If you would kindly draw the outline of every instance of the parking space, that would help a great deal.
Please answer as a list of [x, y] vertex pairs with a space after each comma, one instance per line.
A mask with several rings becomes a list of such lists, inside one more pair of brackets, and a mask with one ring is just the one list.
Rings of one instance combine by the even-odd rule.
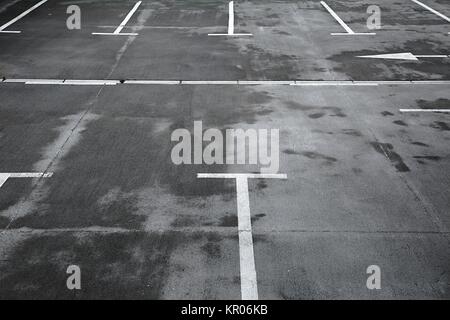
[[[46, 173], [52, 177], [11, 177], [0, 184], [0, 298], [239, 299], [256, 290], [260, 299], [381, 298], [449, 298], [449, 212], [450, 154], [449, 87], [450, 73], [449, 22], [413, 0], [344, 1], [235, 1], [230, 12], [229, 1], [74, 1], [48, 0], [3, 30], [16, 30], [22, 33], [0, 33], [0, 173]], [[287, 174], [287, 179], [248, 179], [248, 200], [234, 179], [199, 179], [197, 174], [248, 173], [254, 175], [260, 168], [254, 165], [220, 164], [177, 165], [173, 163], [171, 134], [180, 127], [194, 131], [194, 121], [202, 121], [204, 129], [279, 129], [279, 174]], [[39, 1], [10, 1], [0, 6], [0, 25], [9, 22]], [[368, 291], [366, 268], [375, 264], [383, 270], [383, 289]], [[82, 290], [67, 290], [67, 265], [80, 265], [83, 275]], [[67, 5], [80, 5], [82, 17], [81, 30], [66, 29]], [[369, 4], [381, 7], [381, 29], [371, 30], [367, 26]], [[443, 0], [422, 1], [442, 15], [449, 16], [450, 7]], [[250, 215], [251, 229], [242, 229], [243, 214]], [[249, 231], [251, 245], [242, 241]]]

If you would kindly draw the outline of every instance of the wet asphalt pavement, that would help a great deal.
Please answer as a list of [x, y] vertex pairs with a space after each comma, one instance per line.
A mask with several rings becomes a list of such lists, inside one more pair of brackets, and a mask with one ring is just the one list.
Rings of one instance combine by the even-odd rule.
[[[249, 192], [259, 299], [450, 299], [450, 113], [402, 113], [400, 109], [450, 109], [450, 84], [357, 86], [222, 85], [30, 85], [2, 81], [0, 85], [0, 172], [53, 172], [52, 178], [8, 179], [0, 188], [0, 298], [59, 299], [241, 299], [241, 292], [236, 189], [232, 179], [197, 179], [197, 172], [255, 172], [254, 165], [174, 165], [171, 159], [171, 133], [178, 128], [192, 128], [194, 121], [202, 120], [204, 128], [280, 129], [280, 173], [287, 173], [287, 180], [249, 179]], [[450, 80], [450, 58], [424, 58], [414, 61], [357, 58], [363, 55], [408, 52], [418, 55], [450, 55], [450, 23], [409, 0], [327, 0], [328, 5], [356, 32], [366, 32], [367, 6], [380, 5], [382, 27], [375, 36], [331, 36], [344, 30], [318, 1], [235, 1], [235, 32], [253, 33], [253, 37], [211, 37], [207, 34], [227, 32], [228, 0], [143, 1], [122, 32], [138, 32], [138, 36], [100, 36], [92, 32], [113, 32], [137, 1], [131, 0], [50, 0], [8, 28], [22, 33], [0, 33], [0, 76], [5, 79], [228, 80], [298, 80], [337, 81]], [[0, 26], [39, 2], [29, 0], [0, 1]], [[367, 266], [378, 265], [382, 273], [382, 289], [370, 291], [366, 286]], [[81, 30], [66, 29], [67, 7], [73, 3], [81, 7]], [[80, 266], [82, 290], [67, 290], [67, 266]], [[422, 1], [449, 17], [450, 2], [443, 0]]]

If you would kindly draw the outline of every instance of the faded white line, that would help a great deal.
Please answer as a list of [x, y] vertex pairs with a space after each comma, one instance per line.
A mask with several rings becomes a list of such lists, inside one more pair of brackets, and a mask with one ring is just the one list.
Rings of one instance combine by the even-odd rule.
[[450, 109], [399, 109], [400, 112], [405, 113], [416, 113], [420, 112], [431, 113], [450, 113]]
[[353, 32], [355, 33], [330, 33], [331, 35], [336, 36], [355, 36], [376, 35], [376, 33], [357, 33]]
[[321, 0], [321, 4], [330, 14], [346, 31], [346, 33], [331, 33], [331, 35], [341, 36], [342, 35], [350, 35], [354, 36], [363, 35], [374, 35], [377, 33], [356, 33], [342, 20], [332, 8], [328, 6], [328, 4]]
[[108, 33], [104, 32], [106, 33], [98, 32], [93, 32], [92, 35], [99, 35], [116, 36], [135, 36], [139, 34], [137, 33]]
[[50, 172], [45, 173], [45, 172], [39, 173], [41, 172], [37, 172], [33, 173], [0, 173], [0, 189], [6, 181], [10, 178], [48, 178], [50, 177], [54, 174]]
[[206, 81], [188, 80], [184, 80], [180, 83], [187, 85], [209, 84], [214, 85], [237, 85], [238, 83], [238, 81], [213, 81], [215, 80], [210, 81]]
[[227, 36], [232, 37], [249, 36], [253, 36], [253, 34], [247, 33], [236, 33], [232, 34], [224, 33], [216, 33], [212, 34], [208, 34], [208, 36]]
[[180, 83], [180, 81], [166, 80], [126, 80], [122, 83], [126, 84], [135, 85], [179, 85]]
[[41, 1], [22, 13], [10, 21], [0, 27], [0, 33], [21, 33], [21, 31], [2, 31], [5, 29], [16, 22], [21, 19], [34, 10], [49, 0], [43, 0]]
[[412, 1], [426, 9], [438, 16], [450, 23], [450, 18], [441, 13], [434, 9], [421, 2], [417, 0], [412, 0]]
[[109, 33], [95, 32], [91, 34], [96, 35], [111, 35], [115, 36], [119, 35], [126, 36], [132, 36], [139, 35], [136, 33], [120, 33], [122, 30], [126, 25], [133, 15], [137, 10], [140, 5], [141, 5], [142, 1], [138, 1], [130, 11], [125, 18], [115, 30], [113, 33]]
[[234, 1], [230, 1], [228, 7], [229, 11], [228, 28], [227, 33], [212, 33], [207, 35], [210, 36], [232, 36], [230, 37], [239, 36], [251, 36], [254, 34], [248, 33], [235, 33], [234, 30]]
[[258, 178], [263, 179], [287, 179], [287, 175], [285, 174], [264, 174], [254, 173], [256, 174], [250, 173], [198, 173], [197, 176], [199, 178], [211, 178], [224, 179], [229, 178], [233, 179], [244, 178], [254, 179]]
[[290, 85], [295, 86], [378, 86], [378, 82], [357, 82], [349, 80], [347, 81], [295, 81], [295, 83]]
[[257, 300], [258, 296], [257, 279], [253, 244], [251, 220], [248, 183], [248, 179], [252, 178], [275, 179], [287, 179], [287, 174], [245, 174], [215, 173], [200, 173], [196, 176], [199, 178], [230, 178], [236, 180], [237, 207], [239, 244], [240, 266], [241, 294], [241, 300]]

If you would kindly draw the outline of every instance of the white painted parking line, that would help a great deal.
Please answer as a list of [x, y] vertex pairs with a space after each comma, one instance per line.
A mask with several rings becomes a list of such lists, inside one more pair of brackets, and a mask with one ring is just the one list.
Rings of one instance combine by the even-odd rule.
[[405, 113], [417, 113], [421, 112], [428, 113], [450, 113], [450, 109], [399, 109], [400, 112]]
[[332, 8], [328, 6], [328, 4], [323, 1], [319, 2], [331, 15], [346, 31], [346, 33], [332, 33], [330, 34], [334, 36], [338, 36], [345, 35], [343, 36], [349, 35], [353, 36], [364, 35], [376, 35], [376, 33], [356, 33], [340, 18]]
[[253, 34], [247, 33], [236, 33], [232, 34], [224, 33], [216, 33], [212, 34], [208, 34], [208, 36], [227, 36], [232, 37], [249, 36], [253, 36]]
[[137, 33], [121, 33], [122, 30], [126, 25], [130, 19], [137, 10], [140, 5], [141, 5], [142, 1], [138, 1], [127, 15], [120, 25], [117, 27], [113, 33], [94, 32], [93, 35], [104, 35], [123, 36], [135, 36], [139, 34]]
[[216, 33], [208, 34], [208, 36], [232, 36], [230, 37], [237, 36], [252, 36], [252, 34], [250, 33], [235, 33], [234, 30], [234, 1], [230, 1], [229, 4], [229, 11], [228, 28], [228, 32], [226, 33]]
[[295, 81], [280, 81], [262, 80], [238, 80], [238, 85], [290, 85], [295, 83]]
[[0, 33], [21, 33], [21, 31], [6, 31], [3, 29], [5, 29], [16, 22], [21, 19], [34, 10], [49, 0], [43, 0], [41, 1], [22, 13], [10, 21], [0, 27]]
[[237, 85], [238, 83], [238, 81], [232, 81], [234, 80], [228, 81], [224, 80], [222, 81], [218, 81], [210, 80], [212, 81], [206, 80], [207, 81], [189, 80], [185, 80], [181, 81], [181, 84], [186, 85]]
[[450, 18], [439, 12], [423, 3], [417, 0], [412, 0], [412, 1], [426, 9], [438, 16], [450, 23]]
[[23, 83], [26, 85], [84, 85], [99, 86], [116, 85], [121, 82], [118, 80], [75, 80], [53, 79], [6, 79], [2, 82], [9, 83]]
[[295, 83], [290, 85], [295, 86], [377, 86], [380, 84], [375, 81], [371, 82], [357, 81], [348, 80], [346, 81], [295, 81]]
[[98, 35], [115, 36], [136, 36], [139, 34], [137, 33], [107, 33], [97, 32], [93, 32], [92, 35]]
[[420, 57], [421, 58], [449, 58], [450, 56], [448, 55], [414, 55], [413, 53], [409, 52], [405, 52], [403, 53], [394, 53], [382, 54], [372, 55], [356, 56], [359, 58], [383, 59], [400, 60], [418, 61]]
[[39, 84], [46, 85], [50, 85], [63, 84], [64, 80], [50, 79], [35, 79], [26, 81], [25, 80], [25, 84], [28, 85], [35, 85]]
[[121, 82], [118, 80], [64, 80], [63, 85], [92, 85], [97, 86], [99, 85], [104, 86], [102, 85], [109, 86], [107, 85], [111, 86], [119, 84]]
[[227, 179], [231, 178], [232, 179], [240, 178], [257, 179], [257, 178], [264, 179], [287, 179], [287, 175], [285, 174], [279, 174], [273, 173], [275, 174], [265, 173], [198, 173], [197, 176], [199, 178], [208, 178]]
[[166, 80], [127, 80], [123, 81], [124, 84], [139, 85], [179, 85], [180, 83], [180, 81]]
[[20, 83], [28, 85], [74, 85], [99, 86], [132, 85], [235, 85], [233, 86], [274, 85], [301, 86], [368, 86], [391, 85], [450, 85], [450, 80], [381, 80], [377, 81], [331, 80], [298, 80], [294, 81], [274, 80], [203, 80], [140, 80], [136, 79], [132, 80], [111, 80], [107, 79], [99, 80], [63, 79], [12, 79], [4, 78], [0, 84], [9, 84]]
[[48, 178], [50, 177], [54, 174], [50, 172], [48, 173], [41, 173], [37, 172], [39, 173], [0, 173], [0, 189], [6, 181], [10, 178]]
[[196, 176], [199, 178], [230, 178], [236, 180], [237, 208], [240, 263], [241, 297], [242, 300], [257, 300], [258, 298], [257, 279], [254, 255], [252, 232], [250, 206], [248, 184], [248, 179], [258, 178], [263, 179], [287, 179], [287, 174], [241, 174], [219, 173], [200, 173]]

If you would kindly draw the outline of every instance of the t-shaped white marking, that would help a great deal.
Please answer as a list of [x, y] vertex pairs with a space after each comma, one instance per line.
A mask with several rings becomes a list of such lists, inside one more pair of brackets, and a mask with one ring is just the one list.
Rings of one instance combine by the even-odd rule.
[[48, 173], [0, 173], [0, 189], [6, 181], [10, 178], [48, 178], [52, 176], [54, 174], [50, 172]]
[[218, 173], [200, 173], [196, 176], [199, 178], [230, 178], [236, 180], [237, 206], [238, 220], [239, 249], [240, 261], [241, 296], [242, 300], [258, 300], [257, 280], [254, 256], [251, 220], [248, 184], [248, 179], [287, 179], [287, 174], [240, 174]]

